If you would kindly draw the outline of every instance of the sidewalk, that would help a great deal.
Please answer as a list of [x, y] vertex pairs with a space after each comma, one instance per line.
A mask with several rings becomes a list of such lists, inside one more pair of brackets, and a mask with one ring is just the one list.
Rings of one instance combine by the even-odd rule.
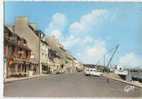
[[15, 81], [26, 80], [34, 78], [37, 78], [43, 76], [48, 76], [43, 74], [42, 74], [40, 75], [35, 75], [28, 77], [22, 77], [18, 78], [14, 77], [10, 78], [4, 80], [4, 83], [6, 83]]
[[126, 83], [130, 85], [136, 86], [142, 88], [142, 84], [138, 82], [133, 82], [135, 81], [131, 82], [130, 82], [123, 80], [117, 75], [113, 73], [104, 73], [103, 76], [108, 78], [111, 79], [123, 82], [124, 83]]

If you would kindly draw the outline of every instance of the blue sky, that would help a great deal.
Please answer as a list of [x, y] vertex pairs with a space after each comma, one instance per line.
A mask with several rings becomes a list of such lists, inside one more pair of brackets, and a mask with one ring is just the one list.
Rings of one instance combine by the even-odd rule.
[[38, 28], [40, 29], [48, 35], [52, 35], [56, 36], [65, 47], [67, 49], [79, 60], [84, 63], [97, 63], [100, 58], [110, 49], [114, 47], [118, 44], [120, 44], [117, 54], [113, 60], [112, 64], [118, 64], [125, 67], [142, 67], [142, 44], [141, 46], [142, 38], [142, 3], [113, 3], [91, 2], [80, 2], [76, 3], [72, 2], [66, 3], [68, 2], [5, 2], [5, 24], [14, 24], [16, 16], [26, 16], [29, 18], [30, 22], [38, 24]]

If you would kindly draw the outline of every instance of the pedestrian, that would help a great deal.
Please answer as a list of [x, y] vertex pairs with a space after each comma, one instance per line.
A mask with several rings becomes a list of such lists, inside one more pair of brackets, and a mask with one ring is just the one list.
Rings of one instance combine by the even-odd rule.
[[107, 83], [109, 83], [110, 82], [108, 77], [107, 79]]
[[34, 73], [36, 73], [36, 67], [34, 67]]

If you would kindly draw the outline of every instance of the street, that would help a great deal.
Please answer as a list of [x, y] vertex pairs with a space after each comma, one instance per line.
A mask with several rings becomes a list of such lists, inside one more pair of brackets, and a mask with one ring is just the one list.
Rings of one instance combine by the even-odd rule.
[[82, 73], [66, 74], [62, 74], [54, 75], [49, 74], [48, 76], [44, 76], [37, 78], [35, 78], [28, 80], [15, 81], [13, 82], [5, 83], [4, 88], [4, 96], [13, 97], [142, 97], [142, 88], [135, 87], [131, 90], [126, 91], [124, 90], [126, 86], [129, 86], [126, 84], [118, 81], [110, 80], [107, 83], [107, 79], [103, 77], [100, 77], [86, 76], [81, 72]]

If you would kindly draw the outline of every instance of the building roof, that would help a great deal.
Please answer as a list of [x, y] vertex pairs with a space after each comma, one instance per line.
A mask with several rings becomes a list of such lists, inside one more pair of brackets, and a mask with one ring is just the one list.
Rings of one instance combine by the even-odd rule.
[[44, 40], [41, 39], [41, 42], [47, 45], [48, 45], [48, 42]]
[[10, 32], [14, 33], [14, 31], [12, 27], [13, 26], [6, 26], [6, 27]]
[[[12, 28], [9, 26], [4, 26], [4, 29], [8, 30], [12, 35], [12, 36], [16, 36], [18, 39], [23, 40], [24, 40], [25, 43], [27, 43], [26, 39], [21, 37], [17, 34], [13, 32]], [[16, 42], [12, 42], [11, 40], [7, 40], [8, 44], [15, 45], [13, 46], [18, 46], [27, 50], [31, 51], [31, 50], [28, 46], [18, 45], [18, 43]]]

